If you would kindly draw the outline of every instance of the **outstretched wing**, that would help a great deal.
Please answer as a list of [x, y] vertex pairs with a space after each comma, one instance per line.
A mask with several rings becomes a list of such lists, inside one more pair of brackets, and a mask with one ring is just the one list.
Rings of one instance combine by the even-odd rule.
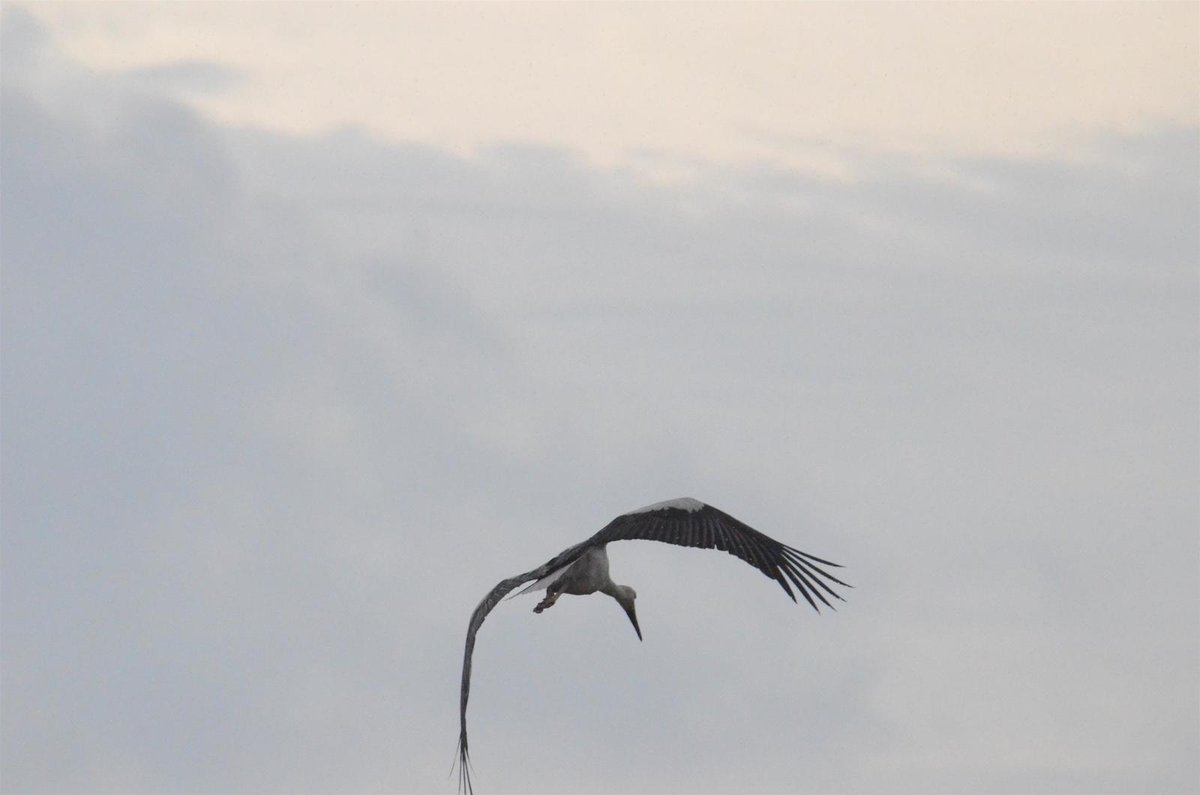
[[477, 632], [487, 616], [500, 600], [515, 588], [532, 580], [537, 580], [579, 558], [589, 545], [585, 542], [569, 548], [538, 568], [520, 575], [503, 580], [494, 587], [477, 606], [471, 616], [466, 637], [460, 693], [460, 735], [458, 751], [459, 779], [460, 792], [473, 793], [470, 777], [468, 744], [466, 722], [466, 713], [469, 694], [472, 657]]
[[833, 608], [824, 594], [842, 600], [829, 583], [851, 587], [822, 568], [840, 566], [784, 545], [712, 506], [691, 498], [682, 498], [658, 503], [618, 516], [584, 544], [598, 545], [620, 540], [644, 539], [684, 546], [725, 551], [745, 561], [779, 583], [792, 600], [797, 601], [789, 580], [814, 609], [820, 610], [814, 597], [826, 606]]

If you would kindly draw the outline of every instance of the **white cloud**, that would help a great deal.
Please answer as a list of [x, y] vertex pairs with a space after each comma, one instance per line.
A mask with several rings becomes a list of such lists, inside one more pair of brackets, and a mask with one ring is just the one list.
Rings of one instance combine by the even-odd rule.
[[703, 166], [688, 184], [653, 184], [557, 150], [496, 146], [470, 158], [352, 131], [302, 138], [217, 125], [130, 75], [99, 76], [61, 59], [17, 11], [5, 15], [3, 137], [3, 751], [6, 785], [18, 791], [440, 791], [453, 752], [461, 644], [470, 608], [494, 581], [537, 564], [620, 511], [683, 494], [704, 498], [797, 547], [848, 564], [849, 601], [839, 612], [815, 617], [729, 557], [649, 545], [613, 547], [614, 575], [639, 589], [643, 645], [602, 598], [568, 600], [539, 618], [521, 600], [498, 608], [480, 633], [470, 720], [478, 782], [484, 791], [1186, 791], [1196, 779], [1196, 244], [1195, 129], [1098, 138], [1087, 159], [873, 159], [853, 183], [770, 169]]
[[28, 8], [54, 30], [66, 51], [99, 71], [152, 68], [187, 57], [229, 65], [248, 77], [233, 90], [192, 99], [222, 122], [307, 134], [359, 123], [388, 139], [474, 152], [499, 140], [569, 148], [599, 163], [637, 165], [658, 174], [681, 159], [728, 163], [764, 161], [825, 170], [844, 168], [861, 151], [998, 154], [1069, 153], [1098, 129], [1130, 131], [1200, 121], [1196, 92], [1199, 16], [1192, 4], [926, 4], [597, 5], [309, 4], [287, 8], [249, 4], [210, 5], [34, 4]]

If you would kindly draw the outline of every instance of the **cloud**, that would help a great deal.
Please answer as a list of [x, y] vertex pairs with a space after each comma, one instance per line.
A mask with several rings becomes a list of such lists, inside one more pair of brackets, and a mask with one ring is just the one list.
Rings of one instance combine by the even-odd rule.
[[989, 154], [1070, 153], [1097, 128], [1142, 129], [1164, 123], [1197, 124], [1200, 108], [1195, 95], [1198, 13], [1188, 5], [1119, 5], [1022, 8], [973, 4], [952, 10], [901, 6], [767, 5], [760, 8], [575, 6], [469, 10], [451, 5], [275, 8], [236, 4], [220, 9], [182, 4], [147, 13], [117, 4], [97, 6], [30, 4], [28, 12], [48, 23], [65, 48], [96, 69], [124, 69], [188, 58], [231, 65], [253, 78], [229, 92], [194, 98], [222, 121], [309, 133], [357, 122], [388, 136], [467, 153], [501, 140], [567, 145], [601, 162], [637, 165], [637, 151], [668, 152], [676, 163], [691, 159], [746, 163], [759, 159], [840, 169], [854, 164], [856, 149]]
[[174, 92], [207, 94], [225, 91], [238, 85], [245, 79], [240, 71], [219, 63], [192, 59], [126, 70], [123, 77], [134, 84], [144, 84], [152, 87]]
[[1196, 778], [1196, 339], [1195, 130], [1100, 136], [1080, 160], [864, 160], [853, 182], [767, 168], [700, 167], [691, 181], [657, 185], [556, 150], [498, 145], [470, 159], [349, 129], [314, 138], [223, 127], [180, 105], [169, 87], [124, 74], [95, 75], [63, 61], [37, 27], [6, 11], [2, 126], [4, 518], [2, 732], [6, 784], [18, 791], [432, 791], [449, 787], [462, 636], [471, 607], [497, 579], [533, 567], [625, 508], [687, 493], [709, 500], [778, 538], [849, 565], [850, 602], [834, 616], [800, 612], [754, 571], [721, 557], [651, 545], [612, 548], [614, 575], [638, 587], [645, 644], [632, 643], [623, 615], [600, 598], [571, 600], [535, 619], [521, 600], [497, 609], [479, 636], [471, 717], [479, 784], [491, 790], [601, 791], [1185, 791]]

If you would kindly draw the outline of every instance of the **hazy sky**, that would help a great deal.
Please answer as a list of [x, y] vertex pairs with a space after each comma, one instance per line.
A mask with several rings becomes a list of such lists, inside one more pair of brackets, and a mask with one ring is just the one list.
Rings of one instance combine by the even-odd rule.
[[627, 509], [674, 496], [697, 496], [802, 550], [846, 564], [847, 604], [818, 617], [729, 556], [629, 542], [610, 548], [615, 579], [638, 589], [642, 644], [609, 599], [571, 597], [535, 617], [532, 597], [501, 604], [479, 633], [470, 719], [478, 792], [1185, 793], [1200, 784], [1200, 372], [1199, 5], [681, 5], [89, 4], [5, 5], [0, 24], [0, 263], [3, 267], [0, 652], [0, 790], [15, 793], [451, 793], [462, 644], [471, 609], [498, 580], [533, 567]]
[[1196, 4], [1012, 4], [536, 4], [304, 3], [282, 9], [271, 3], [46, 3], [29, 9], [52, 26], [62, 50], [102, 73], [143, 69], [189, 84], [188, 101], [222, 124], [245, 124], [286, 133], [309, 133], [360, 125], [388, 137], [466, 153], [503, 141], [569, 148], [605, 165], [636, 162], [671, 175], [695, 159], [744, 162], [755, 160], [844, 168], [864, 149], [942, 154], [1023, 154], [1072, 151], [1096, 129], [1139, 131], [1161, 124], [1194, 123], [1200, 113], [1195, 77], [1200, 9]]

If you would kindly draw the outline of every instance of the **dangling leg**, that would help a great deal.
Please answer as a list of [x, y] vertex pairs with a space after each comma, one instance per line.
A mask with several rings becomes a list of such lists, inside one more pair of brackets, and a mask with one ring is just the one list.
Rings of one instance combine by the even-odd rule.
[[533, 612], [540, 614], [543, 610], [553, 606], [561, 594], [561, 592], [548, 589], [547, 592], [547, 596], [534, 608]]

